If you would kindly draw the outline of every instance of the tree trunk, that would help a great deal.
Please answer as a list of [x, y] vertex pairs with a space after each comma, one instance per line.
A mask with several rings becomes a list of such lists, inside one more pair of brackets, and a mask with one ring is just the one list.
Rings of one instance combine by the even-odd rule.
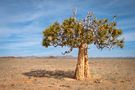
[[80, 80], [84, 80], [84, 45], [82, 45], [84, 44], [80, 45], [78, 53], [78, 59], [75, 72], [75, 79]]
[[75, 73], [75, 79], [80, 80], [82, 80], [90, 78], [89, 71], [89, 67], [88, 58], [88, 54], [87, 50], [88, 48], [87, 44], [81, 44], [79, 48], [78, 55], [78, 59], [76, 68]]
[[85, 44], [84, 55], [84, 75], [85, 79], [89, 79], [90, 77], [89, 67], [88, 54], [88, 46], [89, 45]]

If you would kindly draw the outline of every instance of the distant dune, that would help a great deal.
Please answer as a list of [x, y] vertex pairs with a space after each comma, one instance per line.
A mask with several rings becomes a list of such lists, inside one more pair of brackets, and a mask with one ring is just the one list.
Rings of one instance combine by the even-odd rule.
[[76, 65], [76, 58], [72, 57], [73, 56], [67, 57], [56, 57], [52, 56], [46, 57], [16, 57], [12, 56], [14, 57], [1, 57], [0, 60], [0, 90], [135, 90], [135, 59], [133, 58], [91, 58], [89, 59], [90, 67], [90, 71], [93, 78], [91, 80], [87, 81], [78, 81], [74, 79], [73, 79], [75, 67]]

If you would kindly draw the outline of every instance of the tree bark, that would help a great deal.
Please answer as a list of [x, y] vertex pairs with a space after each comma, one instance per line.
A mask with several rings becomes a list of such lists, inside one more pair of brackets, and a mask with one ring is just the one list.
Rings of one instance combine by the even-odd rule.
[[78, 59], [75, 72], [75, 79], [80, 80], [84, 80], [84, 45], [82, 45], [84, 44], [80, 45], [78, 53]]
[[84, 80], [90, 78], [89, 69], [88, 57], [88, 53], [87, 48], [88, 50], [88, 45], [86, 44], [81, 44], [79, 48], [78, 55], [78, 59], [75, 72], [75, 79], [80, 80]]
[[88, 54], [88, 46], [89, 45], [85, 44], [84, 55], [84, 75], [85, 79], [89, 79], [90, 77], [89, 67]]

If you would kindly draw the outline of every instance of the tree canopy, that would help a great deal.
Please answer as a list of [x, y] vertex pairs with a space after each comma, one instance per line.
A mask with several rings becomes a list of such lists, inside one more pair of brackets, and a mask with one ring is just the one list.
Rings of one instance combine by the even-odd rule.
[[119, 37], [122, 35], [122, 30], [117, 27], [117, 24], [115, 20], [116, 17], [114, 16], [112, 21], [108, 20], [107, 18], [101, 19], [97, 19], [93, 13], [92, 12], [88, 12], [88, 13], [84, 19], [80, 20], [78, 19], [74, 16], [68, 18], [64, 20], [63, 21], [62, 23], [56, 22], [51, 25], [43, 31], [43, 43], [42, 41], [43, 46], [48, 47], [48, 46], [52, 46], [56, 47], [59, 46], [63, 47], [64, 46], [68, 46], [70, 49], [71, 50], [65, 53], [71, 52], [73, 48], [77, 48], [83, 43], [90, 45], [90, 44], [94, 44], [99, 49], [108, 48], [112, 48], [116, 46], [123, 48], [124, 44], [124, 40]]

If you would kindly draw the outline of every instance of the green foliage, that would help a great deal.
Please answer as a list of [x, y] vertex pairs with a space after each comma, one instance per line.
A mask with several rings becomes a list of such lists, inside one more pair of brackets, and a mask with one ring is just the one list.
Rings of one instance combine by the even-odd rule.
[[102, 19], [97, 21], [98, 25], [98, 30], [97, 31], [98, 35], [95, 37], [96, 39], [94, 44], [100, 49], [103, 49], [105, 47], [109, 48], [113, 48], [115, 46], [119, 46], [121, 48], [125, 47], [124, 46], [124, 40], [123, 39], [119, 39], [119, 36], [123, 35], [122, 34], [122, 30], [117, 28], [116, 23], [117, 22], [112, 21], [114, 22], [110, 22], [106, 19]]
[[43, 46], [47, 47], [50, 46], [62, 46], [60, 47], [67, 46], [71, 48], [78, 48], [81, 44], [85, 43], [89, 45], [90, 44], [94, 43], [97, 47], [97, 48], [102, 49], [105, 47], [109, 48], [113, 48], [115, 46], [120, 46], [118, 47], [123, 48], [124, 44], [124, 40], [123, 39], [119, 39], [119, 35], [120, 37], [122, 34], [122, 30], [117, 28], [117, 25], [115, 21], [112, 21], [112, 22], [105, 18], [106, 19], [96, 19], [94, 15], [92, 13], [92, 15], [88, 13], [88, 14], [84, 20], [78, 20], [78, 19], [74, 17], [70, 17], [70, 18], [64, 20], [61, 24], [57, 22], [54, 23], [47, 28], [43, 31], [43, 43], [42, 41]]
[[62, 37], [59, 37], [60, 29], [61, 28], [59, 23], [57, 22], [56, 22], [53, 24], [48, 28], [44, 31], [43, 32], [44, 37], [43, 42], [42, 41], [43, 46], [47, 47], [50, 46], [57, 46], [58, 43], [60, 43], [60, 38]]

